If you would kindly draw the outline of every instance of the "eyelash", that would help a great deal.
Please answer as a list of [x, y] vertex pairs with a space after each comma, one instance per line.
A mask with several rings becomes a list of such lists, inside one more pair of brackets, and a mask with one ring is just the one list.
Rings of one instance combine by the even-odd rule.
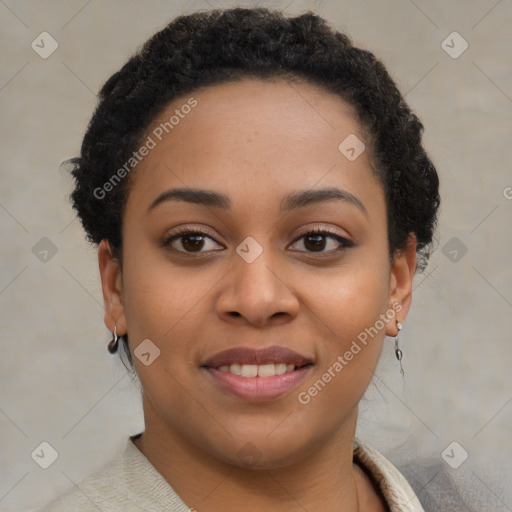
[[[328, 251], [296, 251], [299, 252], [305, 252], [311, 254], [328, 254], [342, 251], [355, 245], [350, 241], [334, 232], [332, 232], [323, 228], [314, 228], [303, 233], [292, 242], [293, 245], [303, 238], [314, 235], [322, 235], [336, 240], [341, 246], [340, 248]], [[167, 249], [173, 241], [186, 236], [197, 236], [206, 237], [211, 239], [218, 243], [209, 233], [199, 230], [186, 227], [181, 229], [162, 241], [161, 246]], [[198, 255], [207, 253], [210, 251], [188, 251], [171, 248], [174, 251], [190, 255]]]

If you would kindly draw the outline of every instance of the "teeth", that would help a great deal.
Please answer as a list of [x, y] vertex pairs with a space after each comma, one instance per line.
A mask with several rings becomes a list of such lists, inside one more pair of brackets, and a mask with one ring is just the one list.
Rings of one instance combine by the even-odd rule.
[[231, 373], [235, 375], [240, 375], [244, 377], [269, 377], [282, 374], [293, 371], [295, 368], [295, 364], [277, 363], [271, 363], [259, 365], [241, 364], [234, 363], [230, 365], [223, 365], [217, 368], [218, 370]]
[[244, 377], [256, 377], [258, 374], [258, 365], [245, 365], [245, 364], [241, 366], [241, 375]]
[[275, 370], [275, 366], [274, 362], [269, 364], [258, 365], [258, 376], [261, 377], [266, 377], [273, 376], [276, 374]]
[[226, 371], [228, 371], [233, 374], [238, 375], [242, 375], [242, 373], [241, 371], [242, 365], [238, 364], [231, 364], [231, 365], [227, 367]]
[[285, 373], [287, 370], [287, 365], [284, 363], [277, 363], [279, 364], [275, 364], [275, 372], [277, 375], [281, 375]]

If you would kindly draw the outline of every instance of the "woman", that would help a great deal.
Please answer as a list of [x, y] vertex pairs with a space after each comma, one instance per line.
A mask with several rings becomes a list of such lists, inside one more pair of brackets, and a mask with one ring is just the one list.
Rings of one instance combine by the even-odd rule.
[[427, 262], [439, 205], [438, 176], [421, 143], [422, 124], [409, 109], [382, 64], [312, 13], [290, 18], [271, 10], [236, 8], [181, 16], [155, 35], [105, 84], [73, 170], [76, 186], [71, 198], [90, 241], [97, 244], [107, 326], [112, 333], [111, 353], [121, 345], [142, 384], [145, 430], [130, 439], [120, 457], [43, 510], [290, 511], [423, 511], [422, 506], [402, 474], [378, 452], [355, 438], [358, 404], [372, 379], [386, 335], [395, 338], [396, 356], [402, 363], [398, 334], [411, 306], [412, 276]]

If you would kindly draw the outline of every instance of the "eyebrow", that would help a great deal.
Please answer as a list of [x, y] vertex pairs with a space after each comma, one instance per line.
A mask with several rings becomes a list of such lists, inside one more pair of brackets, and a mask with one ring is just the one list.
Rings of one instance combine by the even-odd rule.
[[[365, 207], [361, 201], [355, 196], [347, 191], [332, 187], [318, 190], [305, 190], [294, 192], [284, 197], [281, 203], [281, 211], [287, 212], [323, 202], [335, 200], [340, 200], [355, 205], [366, 216], [368, 215]], [[228, 196], [224, 194], [210, 190], [193, 188], [174, 188], [161, 193], [151, 204], [148, 209], [148, 213], [162, 203], [170, 201], [181, 201], [224, 210], [230, 210], [232, 203]]]

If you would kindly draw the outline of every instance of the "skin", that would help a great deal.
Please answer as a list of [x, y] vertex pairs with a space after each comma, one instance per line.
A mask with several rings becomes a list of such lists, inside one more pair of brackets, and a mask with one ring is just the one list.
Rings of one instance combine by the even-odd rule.
[[[192, 95], [199, 103], [139, 164], [133, 175], [123, 221], [123, 262], [116, 261], [107, 240], [100, 244], [98, 254], [108, 330], [129, 334], [131, 352], [145, 339], [151, 339], [161, 353], [148, 367], [133, 357], [142, 386], [146, 428], [136, 445], [189, 506], [201, 512], [226, 510], [248, 511], [359, 510], [385, 511], [381, 498], [363, 471], [351, 459], [359, 403], [374, 374], [385, 336], [397, 335], [396, 320], [403, 322], [410, 308], [412, 281], [416, 267], [416, 241], [411, 233], [406, 250], [396, 252], [392, 265], [388, 257], [386, 209], [383, 188], [372, 170], [370, 146], [354, 161], [349, 161], [337, 148], [350, 133], [365, 141], [365, 135], [352, 110], [342, 99], [313, 85], [248, 79], [196, 90]], [[311, 358], [315, 363], [300, 386], [278, 399], [258, 403], [248, 402], [219, 389], [200, 365], [220, 351], [237, 346], [259, 348], [280, 344]], [[305, 406], [296, 396], [311, 387], [361, 333], [396, 304], [402, 308], [356, 356]], [[181, 201], [166, 201], [148, 212], [149, 206], [161, 192], [177, 187], [205, 188], [228, 195], [233, 205], [229, 211]], [[283, 197], [294, 191], [336, 187], [355, 195], [364, 206], [366, 213], [350, 202], [330, 199], [284, 213], [279, 210]], [[179, 226], [208, 231], [200, 253], [187, 251], [179, 237], [167, 248], [160, 245]], [[333, 238], [325, 237], [319, 253], [303, 235], [317, 225], [349, 240], [353, 246], [344, 248]], [[249, 235], [264, 249], [256, 260], [249, 264], [234, 250]], [[173, 101], [148, 130], [148, 134], [188, 100], [189, 96]], [[250, 442], [258, 454], [251, 466], [237, 453]]]

